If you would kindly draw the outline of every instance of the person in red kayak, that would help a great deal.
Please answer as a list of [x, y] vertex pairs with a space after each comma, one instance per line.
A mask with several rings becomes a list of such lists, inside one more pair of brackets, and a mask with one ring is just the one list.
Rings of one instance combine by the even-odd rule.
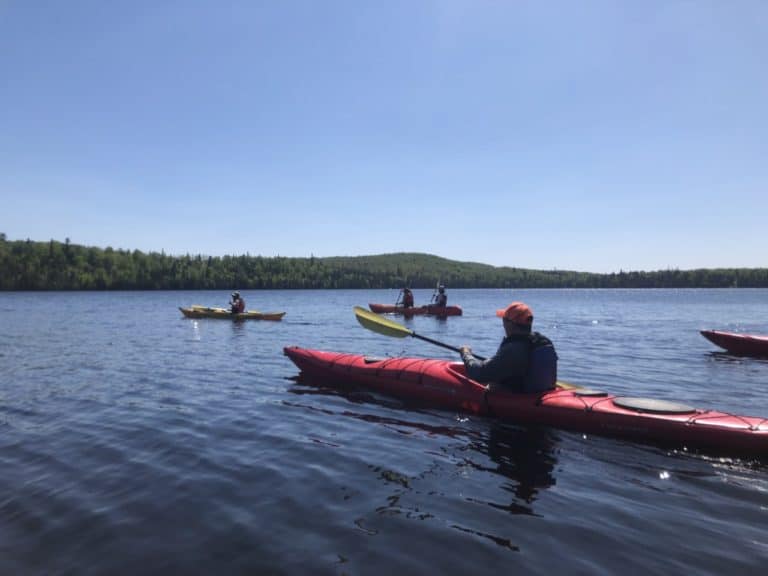
[[435, 300], [432, 306], [439, 307], [443, 307], [443, 308], [447, 306], [447, 296], [445, 292], [445, 285], [439, 285], [437, 295], [435, 296]]
[[230, 309], [231, 313], [234, 314], [241, 313], [245, 311], [245, 302], [238, 291], [236, 291], [231, 294]]
[[465, 345], [460, 348], [461, 358], [465, 366], [468, 377], [481, 383], [498, 384], [505, 389], [520, 392], [536, 392], [552, 389], [556, 386], [557, 372], [557, 355], [551, 341], [537, 332], [532, 332], [533, 314], [531, 308], [522, 302], [513, 302], [504, 309], [497, 310], [496, 315], [502, 318], [505, 336], [494, 356], [482, 362], [474, 357], [470, 347]]
[[405, 308], [410, 308], [414, 306], [414, 297], [412, 291], [407, 286], [401, 290], [402, 300], [402, 306]]

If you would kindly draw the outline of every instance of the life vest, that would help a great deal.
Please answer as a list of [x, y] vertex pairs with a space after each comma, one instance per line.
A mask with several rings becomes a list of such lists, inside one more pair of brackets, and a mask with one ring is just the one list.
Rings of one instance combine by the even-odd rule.
[[557, 360], [558, 358], [551, 340], [537, 332], [532, 332], [529, 337], [530, 348], [529, 353], [529, 362], [528, 367], [523, 384], [523, 392], [538, 392], [552, 389], [556, 387], [557, 375]]

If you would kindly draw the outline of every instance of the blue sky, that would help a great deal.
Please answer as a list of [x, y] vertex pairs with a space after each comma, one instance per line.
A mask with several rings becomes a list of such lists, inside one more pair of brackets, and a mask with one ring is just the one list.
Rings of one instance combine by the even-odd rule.
[[603, 272], [675, 268], [768, 266], [768, 3], [762, 1], [566, 2], [462, 1], [100, 1], [0, 0], [0, 230], [10, 239], [59, 240], [95, 246], [210, 255], [329, 256], [413, 251], [496, 265]]

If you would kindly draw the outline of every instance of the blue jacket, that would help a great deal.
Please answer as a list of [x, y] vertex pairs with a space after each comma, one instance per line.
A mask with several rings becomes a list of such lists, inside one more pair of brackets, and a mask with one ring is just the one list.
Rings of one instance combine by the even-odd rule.
[[529, 334], [512, 335], [504, 338], [494, 356], [484, 361], [480, 361], [471, 354], [463, 354], [462, 357], [468, 377], [481, 383], [498, 383], [509, 389], [522, 392], [535, 392], [554, 388], [556, 384], [557, 355], [550, 340], [537, 332]]

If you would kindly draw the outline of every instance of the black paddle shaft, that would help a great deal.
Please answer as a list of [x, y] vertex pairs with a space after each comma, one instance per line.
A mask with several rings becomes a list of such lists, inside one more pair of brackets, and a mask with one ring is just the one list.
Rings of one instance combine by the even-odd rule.
[[[444, 343], [416, 333], [412, 331], [411, 335], [416, 338], [423, 340], [438, 346], [460, 353], [460, 348]], [[482, 361], [486, 358], [473, 354], [477, 359]]]

